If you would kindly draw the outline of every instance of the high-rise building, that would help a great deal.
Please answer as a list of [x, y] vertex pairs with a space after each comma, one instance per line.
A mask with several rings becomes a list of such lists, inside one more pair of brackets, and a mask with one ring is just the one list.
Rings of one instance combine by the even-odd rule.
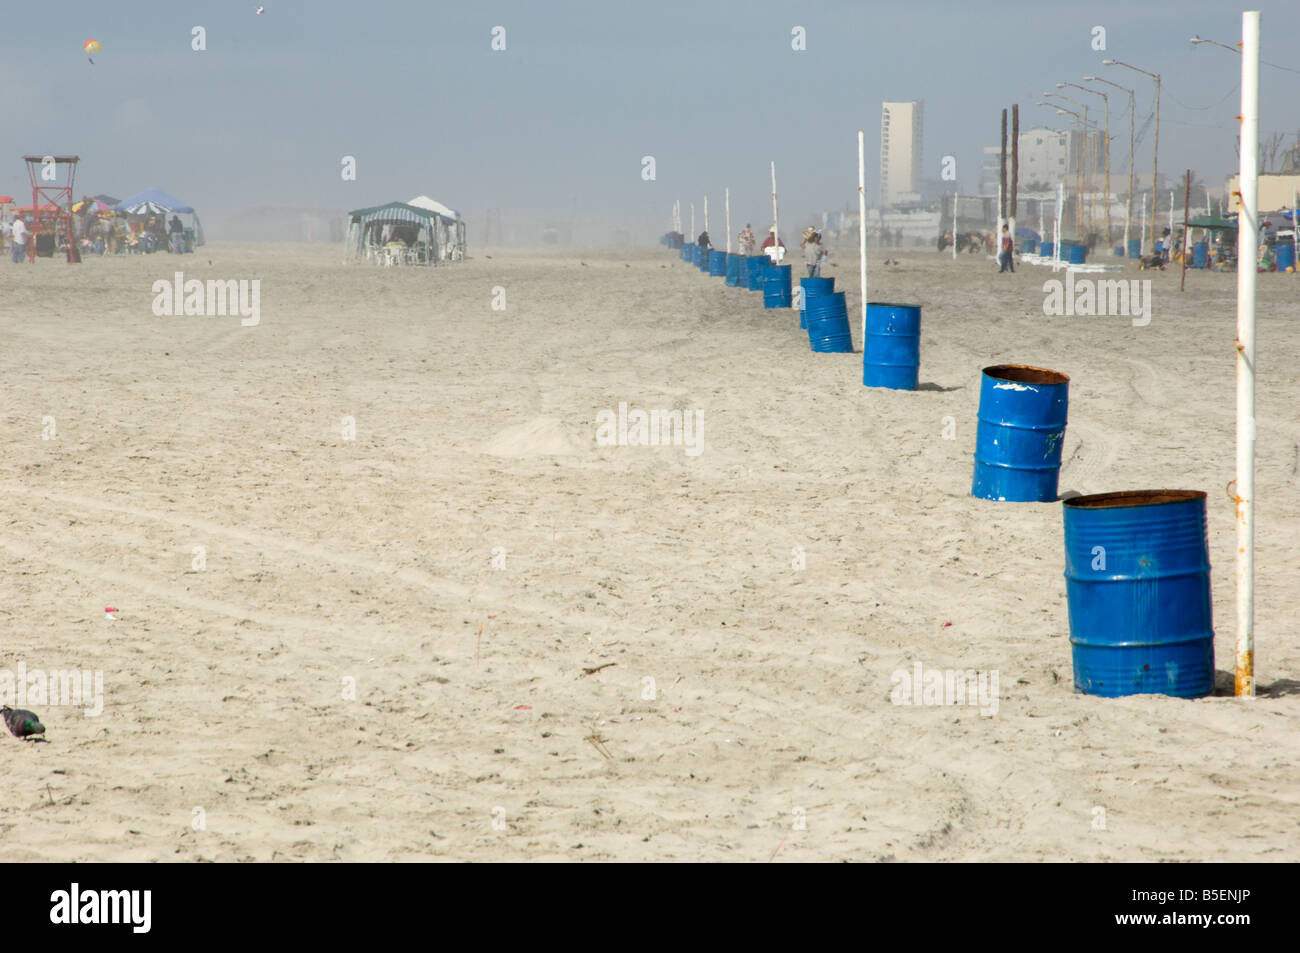
[[[1090, 178], [1105, 172], [1105, 141], [1103, 133], [1091, 132], [1085, 135], [1072, 131], [1061, 131], [1044, 128], [1035, 128], [1021, 132], [1019, 140], [1019, 191], [1054, 190], [1058, 183], [1064, 182], [1068, 193], [1078, 188], [1075, 178], [1082, 165], [1090, 179], [1088, 188], [1102, 187], [1099, 179], [1094, 183]], [[984, 147], [984, 162], [981, 170], [980, 195], [996, 195], [1000, 179], [1000, 146]], [[1012, 170], [1010, 145], [1008, 145], [1008, 178]], [[1113, 175], [1118, 175], [1118, 166], [1112, 165]]]
[[923, 130], [923, 101], [882, 103], [880, 160], [880, 205], [890, 207], [917, 201], [919, 197], [918, 183], [922, 160]]

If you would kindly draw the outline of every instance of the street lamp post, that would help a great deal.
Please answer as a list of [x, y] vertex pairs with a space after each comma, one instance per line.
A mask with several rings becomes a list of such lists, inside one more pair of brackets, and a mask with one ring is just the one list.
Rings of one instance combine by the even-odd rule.
[[1161, 76], [1117, 60], [1105, 59], [1101, 65], [1118, 65], [1151, 77], [1155, 80], [1155, 128], [1153, 150], [1153, 169], [1152, 192], [1153, 201], [1150, 237], [1151, 247], [1154, 250], [1155, 214], [1155, 205], [1158, 171], [1159, 113], [1160, 106]]
[[1133, 200], [1133, 193], [1135, 188], [1134, 171], [1135, 91], [1099, 77], [1093, 76], [1085, 76], [1083, 81], [1105, 83], [1128, 93], [1130, 100], [1130, 140], [1129, 163], [1129, 185], [1124, 238], [1124, 255], [1128, 255], [1128, 247], [1130, 224], [1132, 220]]
[[[1084, 230], [1083, 217], [1082, 187], [1076, 184], [1076, 210], [1075, 225], [1078, 237], [1083, 238], [1087, 236]], [[1054, 108], [1059, 115], [1072, 115], [1076, 122], [1076, 128], [1082, 129], [1082, 123], [1086, 121], [1082, 115], [1072, 110], [1064, 109], [1053, 104], [1039, 101], [1036, 105]], [[1071, 149], [1072, 155], [1075, 150]]]
[[[1085, 217], [1084, 212], [1089, 207], [1084, 204], [1083, 194], [1087, 192], [1088, 178], [1087, 174], [1088, 158], [1088, 135], [1085, 127], [1083, 131], [1082, 145], [1081, 149], [1071, 151], [1079, 154], [1078, 186], [1079, 194], [1077, 205], [1084, 235], [1091, 230], [1090, 223], [1090, 210]], [[1083, 110], [1082, 121], [1086, 127], [1088, 120], [1088, 108], [1086, 104], [1057, 93], [1043, 92], [1043, 96], [1056, 98], [1073, 104]]]
[[1109, 111], [1108, 94], [1069, 82], [1057, 84], [1058, 88], [1069, 86], [1103, 97], [1105, 108], [1105, 190], [1107, 237], [1107, 248], [1112, 248], [1113, 236], [1111, 213], [1110, 153], [1109, 118]]
[[1202, 43], [1210, 43], [1214, 45], [1219, 46], [1232, 52], [1240, 54], [1240, 43], [1235, 47], [1215, 41], [1201, 38], [1197, 35], [1190, 38], [1189, 42], [1194, 45]]

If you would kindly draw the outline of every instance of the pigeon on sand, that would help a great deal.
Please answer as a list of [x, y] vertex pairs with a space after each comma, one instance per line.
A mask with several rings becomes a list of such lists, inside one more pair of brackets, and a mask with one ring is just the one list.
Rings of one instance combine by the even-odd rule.
[[21, 709], [15, 709], [8, 706], [0, 706], [0, 712], [8, 729], [13, 736], [25, 740], [36, 740], [32, 736], [44, 734], [45, 729], [36, 714], [30, 711]]

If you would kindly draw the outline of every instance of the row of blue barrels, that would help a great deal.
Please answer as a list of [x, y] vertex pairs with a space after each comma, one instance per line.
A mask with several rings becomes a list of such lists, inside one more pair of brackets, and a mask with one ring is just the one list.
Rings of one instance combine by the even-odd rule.
[[[1157, 490], [1097, 494], [1064, 500], [1065, 569], [1075, 691], [1107, 697], [1147, 693], [1199, 698], [1213, 691], [1213, 639], [1204, 492]], [[999, 501], [1056, 501], [1067, 412], [1069, 376], [1052, 370], [1024, 365], [996, 365], [983, 370], [977, 429], [972, 496]]]
[[[1129, 239], [1127, 246], [1127, 257], [1134, 259], [1140, 258], [1141, 239]], [[1125, 257], [1126, 247], [1122, 244], [1114, 247], [1114, 255], [1117, 257]]]
[[[1106, 697], [1151, 693], [1191, 698], [1207, 696], [1213, 689], [1214, 663], [1205, 496], [1201, 491], [1149, 490], [1079, 496], [1064, 502], [1065, 569], [1075, 691]], [[1056, 501], [1068, 409], [1068, 375], [1029, 365], [997, 365], [983, 369], [971, 495], [997, 501]], [[868, 303], [863, 384], [915, 390], [919, 352], [920, 309], [914, 305]], [[843, 292], [833, 292], [833, 279], [800, 279], [804, 299], [800, 325], [806, 325], [813, 351], [846, 351], [852, 349]], [[775, 269], [777, 288], [781, 289], [780, 267], [768, 264], [765, 256], [741, 257], [736, 270], [751, 289], [767, 291], [765, 278]]]
[[[1276, 267], [1278, 272], [1284, 272], [1289, 268], [1294, 270], [1296, 263], [1295, 245], [1284, 242], [1280, 242], [1274, 246], [1276, 258]], [[1194, 242], [1192, 247], [1193, 257], [1192, 268], [1199, 269], [1206, 269], [1209, 265], [1209, 246], [1207, 241]]]
[[[866, 307], [867, 332], [864, 347], [863, 385], [908, 390], [917, 390], [919, 376], [920, 306], [869, 302]], [[790, 308], [792, 301], [792, 265], [777, 265], [765, 254], [742, 256], [691, 246], [693, 262], [711, 275], [725, 275], [727, 284], [763, 292], [765, 309]], [[829, 278], [800, 279], [801, 289], [800, 328], [807, 328], [811, 350], [822, 353], [852, 353], [852, 339], [844, 294], [833, 292], [834, 279]]]

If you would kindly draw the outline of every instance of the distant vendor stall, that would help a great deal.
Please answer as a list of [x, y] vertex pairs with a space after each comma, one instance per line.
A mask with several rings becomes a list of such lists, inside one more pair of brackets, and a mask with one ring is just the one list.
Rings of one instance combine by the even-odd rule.
[[440, 231], [437, 244], [441, 252], [440, 260], [449, 261], [464, 260], [466, 252], [466, 225], [460, 213], [425, 195], [421, 195], [409, 200], [408, 205], [436, 212], [442, 217], [438, 227]]
[[[1188, 264], [1193, 268], [1221, 270], [1235, 270], [1237, 255], [1237, 220], [1209, 215], [1193, 217], [1186, 224], [1194, 240], [1190, 243], [1192, 257]], [[1195, 230], [1203, 230], [1199, 239]]]
[[196, 212], [192, 207], [159, 189], [150, 189], [116, 204], [114, 211], [127, 215], [134, 240], [141, 240], [151, 246], [159, 243], [165, 248], [168, 215], [190, 215], [190, 226], [184, 229], [186, 251], [192, 252], [195, 247], [205, 244], [203, 229]]
[[387, 266], [435, 263], [464, 258], [464, 223], [437, 210], [402, 202], [392, 202], [385, 205], [349, 211], [344, 250], [344, 262], [364, 260]]

